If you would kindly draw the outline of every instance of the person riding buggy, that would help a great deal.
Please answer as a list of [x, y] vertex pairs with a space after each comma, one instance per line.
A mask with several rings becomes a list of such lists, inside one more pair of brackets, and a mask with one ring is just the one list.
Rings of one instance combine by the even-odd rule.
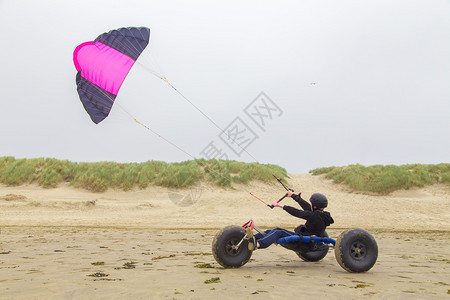
[[286, 196], [290, 197], [296, 201], [303, 210], [295, 208], [291, 206], [280, 204], [278, 200], [272, 203], [272, 207], [279, 207], [295, 217], [301, 218], [306, 220], [306, 223], [295, 228], [294, 232], [282, 228], [278, 228], [264, 231], [265, 235], [261, 233], [253, 234], [251, 227], [247, 227], [246, 232], [247, 234], [249, 250], [261, 249], [269, 247], [272, 244], [277, 242], [281, 238], [297, 235], [308, 236], [325, 236], [325, 228], [334, 223], [334, 221], [330, 213], [324, 210], [328, 205], [328, 200], [326, 196], [320, 193], [315, 193], [309, 198], [310, 203], [309, 203], [301, 197], [301, 193], [295, 195], [292, 190], [288, 190]]

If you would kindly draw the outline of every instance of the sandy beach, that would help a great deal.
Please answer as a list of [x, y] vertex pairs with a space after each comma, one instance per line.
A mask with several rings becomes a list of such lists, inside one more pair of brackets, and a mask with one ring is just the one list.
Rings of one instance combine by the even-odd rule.
[[[211, 242], [216, 232], [226, 225], [241, 225], [251, 218], [262, 228], [283, 227], [290, 229], [303, 222], [278, 209], [270, 209], [248, 194], [251, 192], [269, 204], [284, 195], [279, 186], [256, 183], [231, 189], [223, 189], [203, 185], [190, 190], [176, 191], [153, 187], [148, 189], [127, 192], [110, 190], [104, 193], [93, 193], [64, 186], [53, 189], [43, 189], [34, 185], [13, 187], [0, 186], [0, 299], [225, 299], [233, 297], [239, 299], [265, 299], [302, 298], [324, 296], [334, 299], [368, 297], [372, 298], [421, 299], [448, 299], [450, 291], [450, 212], [450, 191], [447, 186], [439, 185], [397, 192], [384, 196], [365, 193], [356, 193], [322, 178], [305, 174], [292, 174], [289, 183], [307, 199], [313, 192], [321, 192], [329, 196], [329, 209], [335, 221], [328, 231], [330, 236], [336, 238], [343, 231], [350, 228], [362, 228], [371, 232], [377, 240], [379, 248], [378, 262], [369, 272], [360, 274], [348, 273], [339, 266], [331, 249], [323, 261], [313, 263], [300, 260], [295, 253], [278, 246], [255, 251], [250, 262], [239, 269], [224, 269], [217, 264], [211, 254]], [[292, 199], [285, 199], [285, 204], [296, 205]]]

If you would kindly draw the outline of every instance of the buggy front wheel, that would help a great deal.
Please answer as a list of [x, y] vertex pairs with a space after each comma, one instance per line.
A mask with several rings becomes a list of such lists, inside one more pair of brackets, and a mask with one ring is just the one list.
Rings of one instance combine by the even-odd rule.
[[252, 251], [248, 249], [248, 241], [246, 240], [240, 241], [245, 237], [246, 233], [244, 228], [239, 226], [227, 226], [215, 235], [212, 245], [212, 253], [216, 261], [222, 266], [226, 268], [237, 268], [242, 266], [248, 262], [252, 254]]

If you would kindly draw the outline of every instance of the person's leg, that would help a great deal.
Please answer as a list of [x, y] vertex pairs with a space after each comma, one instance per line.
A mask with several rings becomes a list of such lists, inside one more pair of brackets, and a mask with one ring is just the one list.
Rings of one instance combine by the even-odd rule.
[[256, 240], [258, 240], [262, 238], [268, 234], [269, 234], [271, 230], [266, 230], [265, 233], [265, 235], [264, 235], [260, 233], [255, 234], [254, 236]]
[[270, 230], [266, 236], [257, 240], [257, 248], [263, 249], [266, 248], [272, 244], [277, 242], [279, 238], [295, 235], [295, 232], [292, 232], [282, 228], [276, 228], [272, 230]]
[[[246, 230], [246, 234], [248, 239], [248, 246], [249, 250], [253, 250], [252, 251], [260, 247], [259, 246], [258, 240], [263, 238], [270, 234], [272, 230], [266, 230], [264, 233], [266, 234], [258, 233], [254, 235], [253, 236], [253, 232], [251, 228], [247, 228]], [[273, 230], [276, 230], [281, 228], [277, 228]]]

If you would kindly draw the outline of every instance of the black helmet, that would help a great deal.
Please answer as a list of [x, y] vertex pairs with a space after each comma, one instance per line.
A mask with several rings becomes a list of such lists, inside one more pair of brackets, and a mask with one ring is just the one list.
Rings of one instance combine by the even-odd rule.
[[311, 205], [321, 209], [326, 208], [328, 204], [328, 201], [326, 196], [320, 193], [314, 193], [310, 198]]

